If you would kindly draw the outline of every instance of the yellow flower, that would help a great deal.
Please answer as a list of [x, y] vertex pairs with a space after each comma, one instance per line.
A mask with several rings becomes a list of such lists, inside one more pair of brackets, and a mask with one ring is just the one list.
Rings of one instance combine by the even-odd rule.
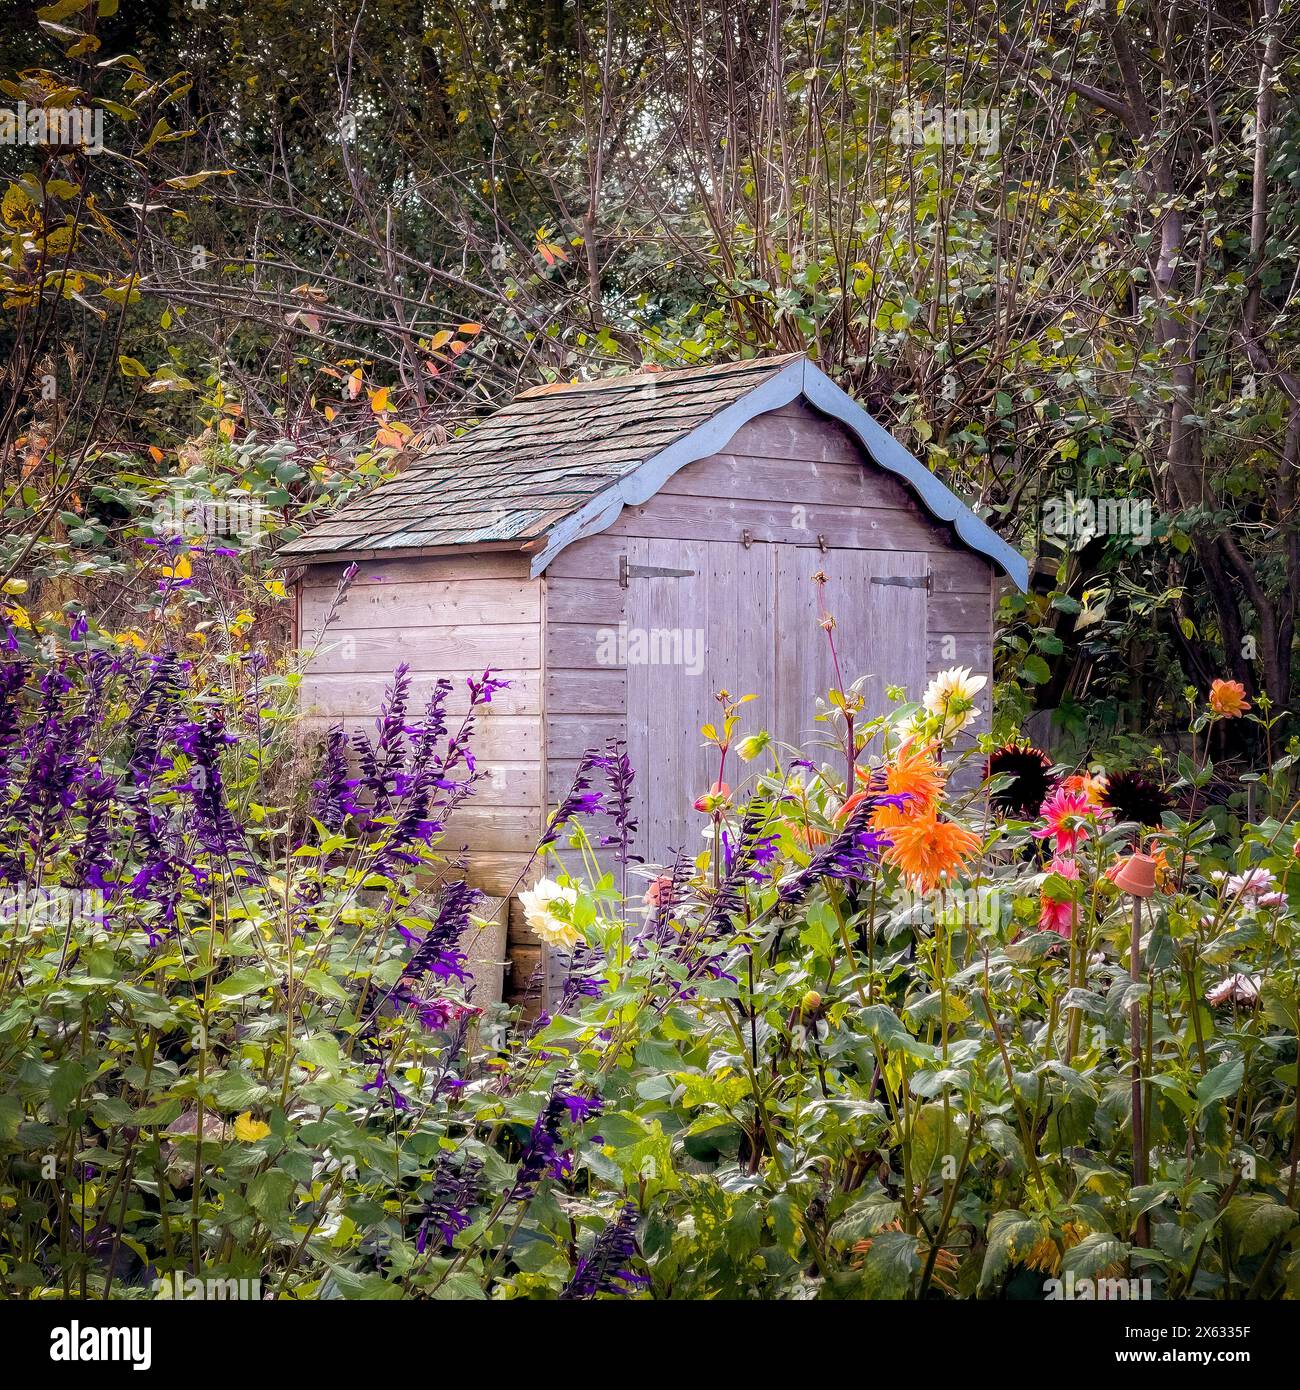
[[234, 1137], [241, 1142], [255, 1142], [264, 1138], [271, 1133], [269, 1125], [261, 1121], [252, 1120], [251, 1111], [245, 1111], [238, 1116], [234, 1123]]
[[545, 944], [564, 950], [571, 950], [579, 940], [578, 929], [571, 919], [577, 899], [577, 891], [571, 887], [563, 887], [550, 878], [543, 878], [532, 891], [523, 891], [519, 896], [526, 920], [533, 933]]
[[1023, 1257], [1023, 1264], [1028, 1268], [1053, 1276], [1059, 1272], [1061, 1260], [1061, 1251], [1053, 1238], [1049, 1235], [1043, 1235]]
[[5, 615], [15, 627], [26, 630], [30, 630], [32, 626], [30, 618], [25, 608], [20, 605], [10, 605], [5, 610]]

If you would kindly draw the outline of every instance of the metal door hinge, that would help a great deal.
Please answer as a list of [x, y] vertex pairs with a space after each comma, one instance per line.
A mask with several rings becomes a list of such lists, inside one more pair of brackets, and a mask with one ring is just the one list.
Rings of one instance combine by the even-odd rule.
[[629, 564], [627, 555], [620, 555], [619, 560], [619, 587], [626, 589], [631, 578], [660, 577], [693, 577], [696, 572], [692, 570]]
[[933, 576], [930, 572], [923, 576], [872, 576], [870, 582], [874, 584], [913, 588], [924, 588], [928, 593], [933, 593]]

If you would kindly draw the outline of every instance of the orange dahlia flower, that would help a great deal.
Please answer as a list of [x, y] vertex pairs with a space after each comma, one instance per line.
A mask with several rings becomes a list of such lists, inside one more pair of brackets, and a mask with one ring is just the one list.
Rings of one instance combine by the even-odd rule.
[[1082, 794], [1090, 806], [1098, 806], [1103, 804], [1103, 797], [1107, 788], [1107, 779], [1105, 775], [1096, 775], [1087, 772], [1067, 777], [1061, 784], [1066, 790]]
[[1151, 846], [1147, 849], [1155, 863], [1155, 871], [1156, 883], [1162, 892], [1171, 893], [1175, 886], [1175, 879], [1173, 871], [1169, 863], [1166, 848]]
[[871, 823], [875, 829], [887, 829], [935, 814], [944, 785], [945, 770], [934, 761], [927, 747], [914, 747], [901, 750], [893, 763], [876, 771], [883, 772], [884, 790], [886, 795], [908, 797], [908, 801], [900, 807], [882, 806], [873, 813]]
[[1225, 718], [1241, 717], [1251, 706], [1241, 682], [1217, 679], [1212, 683], [1209, 695], [1209, 706], [1216, 715]]
[[824, 830], [792, 819], [786, 819], [785, 824], [795, 841], [801, 845], [810, 848], [825, 845], [828, 841], [828, 835]]
[[950, 821], [939, 821], [934, 811], [925, 815], [890, 827], [889, 834], [892, 843], [885, 853], [886, 860], [899, 868], [924, 891], [931, 891], [942, 880], [956, 875], [979, 849], [981, 841], [978, 835]]

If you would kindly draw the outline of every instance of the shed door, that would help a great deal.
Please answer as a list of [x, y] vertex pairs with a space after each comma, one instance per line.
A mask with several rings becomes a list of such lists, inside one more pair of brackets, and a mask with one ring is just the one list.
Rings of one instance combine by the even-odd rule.
[[873, 552], [836, 549], [823, 553], [812, 548], [771, 547], [775, 569], [774, 654], [775, 685], [771, 730], [787, 742], [804, 747], [830, 738], [828, 725], [816, 723], [816, 700], [837, 684], [836, 667], [827, 633], [821, 628], [815, 574], [823, 572], [822, 601], [836, 623], [832, 632], [842, 680], [846, 688], [864, 674], [868, 677], [864, 690], [868, 717], [888, 709], [887, 686], [902, 685], [911, 699], [919, 699], [925, 685], [929, 556], [921, 552]]
[[[653, 862], [666, 862], [679, 847], [692, 857], [700, 850], [703, 820], [692, 804], [717, 778], [716, 752], [703, 746], [700, 725], [718, 722], [717, 690], [759, 696], [742, 710], [741, 730], [767, 729], [778, 740], [801, 747], [827, 735], [815, 721], [815, 699], [836, 681], [829, 645], [819, 622], [815, 573], [826, 573], [825, 600], [837, 623], [834, 634], [845, 684], [868, 672], [867, 707], [873, 714], [885, 708], [885, 686], [896, 683], [918, 698], [926, 680], [927, 554], [916, 552], [828, 551], [782, 545], [630, 538], [625, 542], [628, 742], [638, 781], [639, 851]], [[733, 754], [727, 778], [734, 786], [743, 777]]]

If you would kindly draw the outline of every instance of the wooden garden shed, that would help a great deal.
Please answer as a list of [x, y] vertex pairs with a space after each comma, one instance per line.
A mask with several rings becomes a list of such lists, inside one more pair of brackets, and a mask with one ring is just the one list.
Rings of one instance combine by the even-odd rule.
[[[660, 863], [679, 845], [696, 853], [701, 819], [691, 804], [716, 775], [697, 730], [716, 715], [715, 691], [757, 694], [746, 721], [792, 744], [814, 737], [814, 700], [834, 683], [829, 648], [818, 620], [815, 572], [822, 571], [846, 682], [866, 673], [869, 705], [883, 709], [888, 684], [918, 696], [930, 675], [954, 664], [990, 671], [994, 592], [1004, 576], [1024, 588], [1026, 562], [810, 360], [800, 354], [535, 388], [385, 484], [349, 503], [279, 553], [285, 563], [305, 566], [297, 583], [299, 641], [311, 647], [346, 565], [359, 572], [303, 683], [303, 710], [313, 719], [369, 727], [394, 666], [409, 663], [422, 701], [434, 680], [500, 668], [514, 683], [494, 699], [479, 726], [478, 757], [487, 774], [474, 801], [453, 820], [452, 847], [466, 846], [469, 879], [498, 897], [508, 892], [587, 747], [625, 736], [637, 773], [638, 852]], [[538, 949], [509, 904], [509, 995], [528, 980]]]

